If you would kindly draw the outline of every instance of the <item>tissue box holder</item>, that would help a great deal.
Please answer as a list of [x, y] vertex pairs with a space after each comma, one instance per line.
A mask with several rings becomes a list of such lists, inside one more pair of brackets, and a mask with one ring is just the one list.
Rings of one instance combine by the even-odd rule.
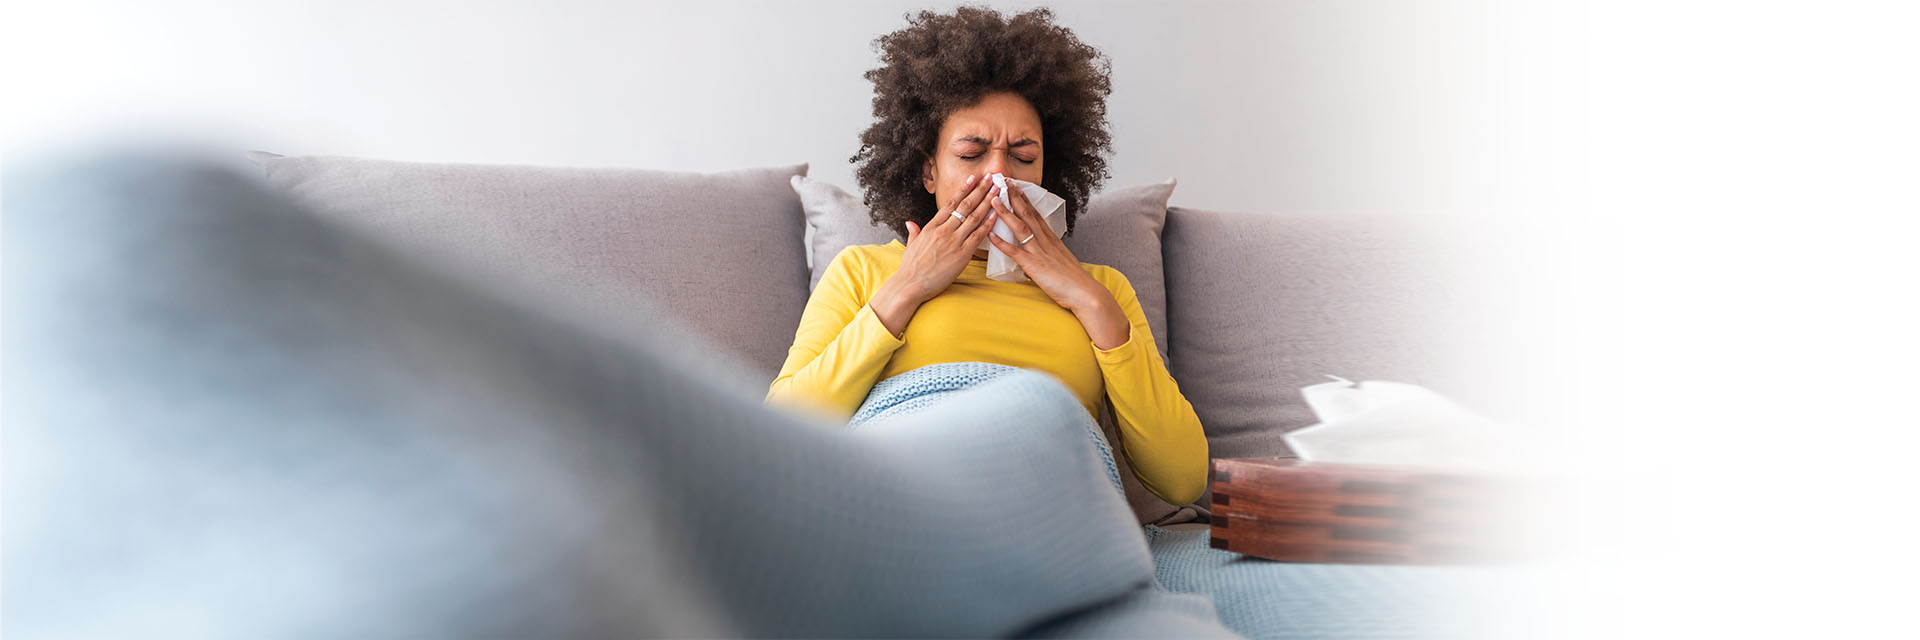
[[1212, 459], [1211, 463], [1212, 510], [1210, 527], [1212, 548], [1283, 562], [1363, 564], [1480, 564], [1513, 560], [1516, 549], [1506, 544], [1515, 488], [1505, 479], [1411, 468], [1311, 462], [1288, 458]]

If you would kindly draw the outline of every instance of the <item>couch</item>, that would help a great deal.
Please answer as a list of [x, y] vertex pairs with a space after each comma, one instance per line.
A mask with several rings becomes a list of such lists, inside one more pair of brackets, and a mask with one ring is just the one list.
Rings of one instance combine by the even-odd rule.
[[[1093, 454], [1079, 405], [1047, 376], [1019, 371], [919, 419], [887, 420], [852, 431], [760, 404], [809, 286], [808, 256], [863, 231], [843, 191], [804, 180], [805, 165], [707, 173], [428, 164], [258, 155], [271, 183], [165, 153], [8, 165], [5, 248], [5, 473], [6, 631], [25, 637], [474, 637], [630, 636], [1403, 637], [1432, 628], [1418, 608], [1473, 585], [1473, 572], [1254, 563], [1209, 549], [1204, 535], [1130, 523], [1205, 513], [1205, 502], [1182, 509], [1123, 500]], [[1276, 435], [1305, 420], [1286, 377], [1292, 369], [1409, 366], [1422, 354], [1382, 309], [1431, 295], [1409, 227], [1354, 218], [1235, 215], [1165, 207], [1174, 182], [1112, 188], [1095, 201], [1070, 241], [1084, 259], [1118, 265], [1138, 284], [1162, 276], [1166, 358], [1203, 417], [1215, 456], [1284, 455]], [[1316, 255], [1305, 265], [1273, 246]]]
[[[837, 186], [810, 179], [807, 163], [716, 172], [435, 163], [332, 156], [288, 156], [260, 151], [248, 153], [274, 187], [351, 227], [385, 239], [404, 250], [458, 265], [484, 278], [520, 280], [613, 316], [630, 316], [651, 300], [686, 329], [707, 339], [714, 357], [734, 359], [759, 376], [738, 383], [764, 390], [779, 370], [818, 272], [842, 247], [893, 240], [892, 231], [872, 224], [858, 198]], [[1082, 261], [1116, 267], [1133, 283], [1168, 368], [1203, 422], [1212, 458], [1288, 456], [1282, 433], [1315, 423], [1297, 389], [1338, 377], [1409, 382], [1447, 391], [1465, 389], [1454, 341], [1471, 321], [1446, 302], [1459, 296], [1456, 230], [1443, 221], [1416, 216], [1314, 212], [1229, 212], [1167, 205], [1178, 183], [1172, 181], [1110, 187], [1094, 195], [1065, 243]], [[1211, 492], [1191, 505], [1166, 505], [1123, 469], [1129, 501], [1141, 523], [1206, 522]], [[1109, 411], [1100, 420], [1118, 447]]]

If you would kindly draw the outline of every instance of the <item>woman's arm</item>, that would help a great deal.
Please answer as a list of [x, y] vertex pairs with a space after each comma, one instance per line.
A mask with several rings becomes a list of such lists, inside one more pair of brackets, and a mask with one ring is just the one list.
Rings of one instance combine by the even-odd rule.
[[1112, 294], [1103, 290], [1101, 297], [1084, 306], [1078, 306], [1070, 309], [1082, 324], [1096, 349], [1101, 350], [1113, 350], [1126, 343], [1131, 334], [1131, 323]]
[[[1208, 445], [1202, 425], [1161, 358], [1132, 286], [1119, 271], [1102, 267], [1096, 278], [1113, 295], [1110, 308], [1098, 303], [1075, 308], [1087, 329], [1095, 356], [1101, 368], [1129, 464], [1148, 490], [1172, 505], [1189, 505], [1206, 490], [1209, 461]], [[1119, 330], [1113, 309], [1125, 321], [1124, 332], [1116, 342], [1112, 335]]]
[[906, 326], [924, 300], [908, 293], [904, 289], [895, 279], [889, 278], [875, 293], [869, 305], [885, 327], [896, 338], [903, 337]]
[[919, 303], [883, 285], [876, 290], [867, 285], [878, 276], [855, 248], [850, 247], [837, 254], [813, 292], [805, 308], [786, 362], [768, 390], [765, 403], [810, 410], [841, 421], [851, 417], [875, 383], [895, 350], [905, 343], [900, 336]]

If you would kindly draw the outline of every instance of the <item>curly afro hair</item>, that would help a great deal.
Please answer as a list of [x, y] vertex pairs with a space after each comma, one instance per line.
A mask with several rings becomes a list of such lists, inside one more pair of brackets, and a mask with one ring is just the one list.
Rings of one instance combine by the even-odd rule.
[[903, 240], [907, 237], [906, 220], [924, 226], [937, 211], [935, 196], [925, 191], [921, 167], [935, 152], [938, 135], [948, 115], [993, 93], [1012, 92], [1024, 98], [1039, 113], [1046, 167], [1040, 186], [1066, 200], [1068, 234], [1091, 194], [1109, 177], [1105, 155], [1112, 153], [1105, 101], [1110, 89], [1110, 62], [1103, 53], [1079, 40], [1069, 29], [1053, 24], [1053, 12], [1041, 7], [1007, 18], [986, 7], [960, 7], [950, 16], [926, 11], [908, 15], [909, 26], [874, 40], [883, 65], [864, 74], [875, 86], [874, 123], [860, 135], [861, 149], [851, 159], [874, 225], [889, 225]]

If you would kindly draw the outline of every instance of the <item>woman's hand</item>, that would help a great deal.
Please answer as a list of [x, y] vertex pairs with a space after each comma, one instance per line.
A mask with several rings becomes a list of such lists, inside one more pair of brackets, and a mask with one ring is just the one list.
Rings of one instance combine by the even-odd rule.
[[[917, 305], [936, 296], [952, 283], [965, 268], [982, 240], [991, 232], [996, 215], [988, 202], [997, 201], [991, 182], [971, 175], [968, 179], [969, 189], [955, 202], [949, 203], [922, 228], [911, 221], [907, 222], [908, 238], [899, 271], [885, 284], [897, 287], [897, 292]], [[964, 217], [953, 217], [952, 211], [959, 211]]]
[[[1010, 189], [1012, 209], [1008, 210], [996, 197], [989, 204], [1012, 231], [1015, 241], [1007, 241], [996, 235], [989, 234], [990, 241], [1024, 270], [1028, 277], [1060, 306], [1077, 312], [1112, 300], [1112, 295], [1082, 268], [1076, 256], [1047, 227], [1044, 220], [1019, 189]], [[1023, 244], [1016, 242], [1030, 235], [1031, 239]]]

